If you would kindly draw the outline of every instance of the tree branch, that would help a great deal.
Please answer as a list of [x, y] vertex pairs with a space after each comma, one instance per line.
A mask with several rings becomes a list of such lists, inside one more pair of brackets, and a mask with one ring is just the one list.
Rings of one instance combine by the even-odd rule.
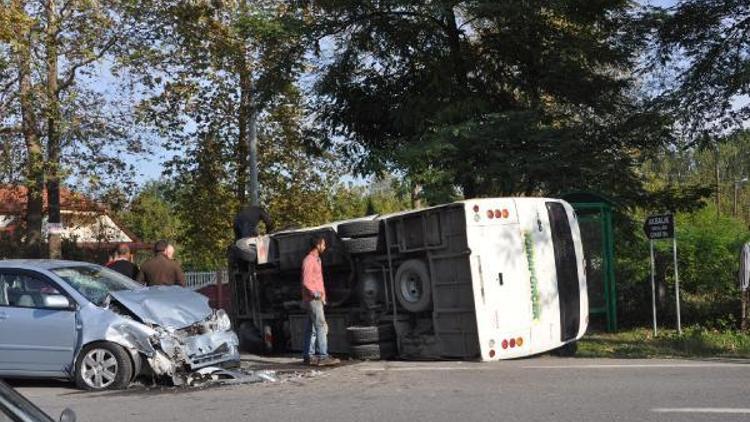
[[0, 135], [6, 135], [19, 134], [22, 132], [22, 128], [19, 126], [13, 126], [11, 127], [4, 127], [0, 128]]
[[403, 17], [413, 17], [422, 18], [432, 22], [437, 26], [444, 30], [448, 29], [445, 23], [439, 19], [433, 16], [415, 12], [403, 11], [382, 11], [374, 10], [374, 11], [357, 16], [355, 16], [339, 25], [331, 31], [328, 31], [317, 39], [320, 40], [326, 36], [335, 35], [343, 31], [347, 28], [360, 22], [365, 21], [377, 16], [384, 17], [390, 16]]
[[103, 57], [107, 53], [110, 48], [112, 48], [119, 39], [119, 37], [115, 35], [105, 44], [97, 54], [87, 59], [73, 65], [69, 68], [67, 74], [63, 79], [58, 88], [56, 93], [58, 94], [70, 87], [75, 80], [77, 70], [81, 68], [97, 61]]
[[8, 91], [18, 80], [18, 78], [17, 76], [12, 78], [5, 85], [4, 84], [0, 90], [0, 92], [4, 92]]

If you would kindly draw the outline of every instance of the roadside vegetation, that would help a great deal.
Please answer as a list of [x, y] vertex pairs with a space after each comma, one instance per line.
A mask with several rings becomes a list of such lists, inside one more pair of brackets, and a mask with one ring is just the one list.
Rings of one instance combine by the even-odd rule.
[[682, 335], [677, 334], [676, 330], [668, 329], [660, 329], [656, 338], [651, 330], [643, 328], [627, 330], [612, 334], [608, 333], [596, 333], [587, 335], [579, 342], [576, 357], [621, 358], [670, 358], [674, 357], [689, 358], [750, 358], [750, 334], [737, 331], [733, 328], [723, 329], [708, 329], [696, 325], [684, 328]]

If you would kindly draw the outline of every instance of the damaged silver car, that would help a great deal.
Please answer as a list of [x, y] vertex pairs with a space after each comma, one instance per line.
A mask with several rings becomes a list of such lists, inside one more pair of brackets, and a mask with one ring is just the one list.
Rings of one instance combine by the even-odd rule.
[[239, 365], [238, 338], [232, 330], [229, 316], [222, 310], [211, 310], [207, 298], [191, 290], [176, 286], [144, 287], [128, 278], [101, 266], [81, 262], [50, 260], [0, 260], [0, 377], [72, 378], [80, 388], [94, 390], [126, 388], [137, 375], [148, 375], [169, 380], [176, 385], [184, 384], [194, 372], [202, 368], [219, 366], [232, 367]]

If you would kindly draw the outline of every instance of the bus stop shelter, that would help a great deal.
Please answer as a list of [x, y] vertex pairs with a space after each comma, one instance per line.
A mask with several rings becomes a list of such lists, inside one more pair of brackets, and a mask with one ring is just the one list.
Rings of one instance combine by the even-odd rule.
[[600, 321], [605, 323], [606, 330], [610, 332], [617, 331], [617, 318], [616, 289], [614, 267], [614, 239], [612, 217], [614, 203], [609, 199], [597, 193], [582, 191], [564, 194], [561, 198], [570, 203], [576, 211], [580, 228], [586, 264], [586, 270], [589, 298], [589, 313], [592, 322]]

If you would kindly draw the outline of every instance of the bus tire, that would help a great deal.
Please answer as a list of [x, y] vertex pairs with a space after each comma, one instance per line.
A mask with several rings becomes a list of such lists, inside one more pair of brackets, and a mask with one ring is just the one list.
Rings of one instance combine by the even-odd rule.
[[351, 345], [350, 350], [352, 358], [360, 360], [381, 360], [394, 358], [396, 354], [396, 347], [395, 343], [391, 341], [357, 345]]
[[347, 251], [352, 255], [370, 253], [376, 252], [378, 247], [378, 237], [364, 237], [360, 238], [342, 239]]
[[574, 357], [577, 351], [577, 341], [566, 343], [566, 344], [554, 350], [553, 353], [558, 356], [563, 357]]
[[406, 310], [412, 312], [422, 312], [430, 309], [432, 305], [432, 299], [431, 282], [427, 268], [423, 260], [415, 259], [411, 259], [403, 262], [398, 268], [395, 277], [395, 291], [398, 302]]
[[351, 345], [359, 345], [373, 343], [378, 343], [391, 340], [395, 337], [395, 331], [392, 324], [383, 324], [376, 326], [353, 326], [347, 328], [347, 334]]
[[379, 234], [380, 220], [364, 220], [360, 221], [357, 221], [339, 224], [337, 230], [339, 237], [346, 238], [357, 238], [375, 236]]

